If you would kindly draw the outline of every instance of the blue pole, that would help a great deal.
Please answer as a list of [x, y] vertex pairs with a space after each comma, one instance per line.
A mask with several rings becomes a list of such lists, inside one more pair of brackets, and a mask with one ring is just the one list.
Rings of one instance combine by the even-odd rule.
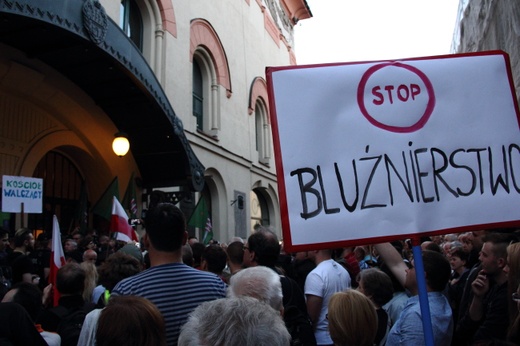
[[428, 299], [426, 283], [424, 271], [424, 267], [422, 257], [422, 253], [420, 245], [415, 245], [415, 241], [412, 250], [413, 250], [415, 274], [418, 287], [419, 299], [421, 311], [422, 320], [425, 342], [425, 346], [433, 346], [434, 344], [432, 325]]

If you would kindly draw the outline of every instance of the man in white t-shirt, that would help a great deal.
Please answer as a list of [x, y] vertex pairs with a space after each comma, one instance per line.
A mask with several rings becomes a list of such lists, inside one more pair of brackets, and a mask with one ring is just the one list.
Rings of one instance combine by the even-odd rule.
[[331, 258], [332, 250], [318, 250], [309, 252], [309, 257], [313, 258], [316, 264], [316, 268], [309, 273], [305, 282], [305, 294], [308, 314], [312, 321], [315, 331], [316, 340], [318, 345], [334, 345], [328, 330], [328, 323], [327, 316], [329, 299], [335, 293], [351, 288], [351, 279], [347, 270], [340, 264], [335, 261]]

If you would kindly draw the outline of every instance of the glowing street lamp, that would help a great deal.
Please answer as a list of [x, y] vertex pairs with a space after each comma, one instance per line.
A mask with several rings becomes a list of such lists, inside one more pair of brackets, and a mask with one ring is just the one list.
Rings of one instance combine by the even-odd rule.
[[112, 144], [112, 148], [114, 152], [117, 156], [121, 157], [125, 156], [128, 152], [130, 148], [130, 144], [126, 133], [120, 132], [119, 132], [115, 134], [115, 137]]

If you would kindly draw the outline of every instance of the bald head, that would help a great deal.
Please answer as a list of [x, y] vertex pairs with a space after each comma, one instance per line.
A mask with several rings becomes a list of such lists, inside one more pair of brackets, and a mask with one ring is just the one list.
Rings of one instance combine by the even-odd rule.
[[97, 254], [94, 250], [90, 249], [87, 249], [83, 254], [83, 262], [91, 262], [95, 264], [97, 260]]
[[235, 297], [250, 296], [268, 304], [276, 310], [283, 311], [283, 298], [280, 277], [274, 270], [263, 266], [257, 266], [243, 269], [231, 277], [228, 293], [228, 297]]

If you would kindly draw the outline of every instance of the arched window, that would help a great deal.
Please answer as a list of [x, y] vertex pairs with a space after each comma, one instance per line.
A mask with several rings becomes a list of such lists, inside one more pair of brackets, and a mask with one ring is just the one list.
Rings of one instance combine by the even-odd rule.
[[[220, 94], [222, 87], [226, 92], [228, 98], [232, 96], [228, 61], [224, 49], [216, 32], [211, 25], [206, 20], [200, 19], [195, 19], [191, 21], [190, 34], [190, 56], [193, 63], [193, 88], [202, 86], [202, 121], [197, 117], [197, 129], [212, 137], [217, 137], [220, 129]], [[201, 91], [193, 89], [193, 103], [194, 116], [199, 116], [194, 109], [199, 106], [195, 101], [201, 101], [195, 98]], [[202, 80], [201, 84], [198, 80]]]
[[213, 137], [217, 138], [220, 127], [219, 87], [216, 84], [216, 75], [214, 66], [209, 54], [201, 47], [195, 51], [193, 58], [193, 88], [192, 92], [193, 96], [193, 114], [197, 119], [197, 130], [202, 131], [206, 134]]
[[122, 0], [120, 7], [120, 19], [119, 24], [121, 28], [134, 43], [142, 52], [143, 48], [143, 21], [140, 10], [135, 0]]
[[269, 164], [270, 154], [271, 149], [270, 142], [270, 131], [269, 124], [267, 121], [267, 109], [265, 105], [262, 101], [262, 99], [258, 99], [255, 106], [255, 124], [256, 146], [256, 150], [258, 154], [258, 159], [260, 163], [265, 164]]
[[269, 120], [269, 114], [267, 106], [268, 102], [267, 84], [264, 79], [260, 77], [256, 77], [253, 81], [250, 88], [249, 103], [249, 113], [251, 116], [254, 112], [255, 127], [256, 147], [259, 163], [269, 165], [271, 154], [271, 132]]
[[203, 131], [204, 129], [203, 123], [204, 107], [204, 89], [202, 72], [198, 62], [195, 59], [193, 62], [193, 113], [197, 120], [197, 129]]
[[266, 198], [262, 194], [261, 192], [255, 189], [250, 192], [251, 220], [251, 230], [256, 230], [260, 226], [270, 226], [270, 221], [269, 210]]

